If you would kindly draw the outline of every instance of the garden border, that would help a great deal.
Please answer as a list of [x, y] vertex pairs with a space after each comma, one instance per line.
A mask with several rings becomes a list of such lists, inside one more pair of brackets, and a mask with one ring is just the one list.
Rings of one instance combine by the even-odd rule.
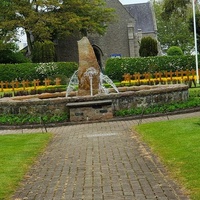
[[[141, 115], [136, 115], [132, 116], [127, 116], [119, 117], [115, 117], [111, 119], [102, 120], [94, 121], [85, 121], [73, 122], [67, 121], [69, 122], [65, 122], [59, 123], [61, 122], [55, 123], [49, 123], [45, 124], [46, 129], [47, 128], [63, 126], [73, 125], [84, 124], [99, 123], [103, 122], [122, 121], [137, 120], [141, 120]], [[166, 120], [167, 120], [167, 116], [177, 115], [181, 114], [197, 112], [200, 112], [200, 107], [194, 107], [196, 108], [183, 109], [171, 112], [162, 113], [158, 113], [143, 115], [142, 118], [143, 119], [159, 117], [163, 117], [166, 116]], [[28, 125], [0, 125], [1, 130], [5, 130], [22, 129], [41, 128], [44, 128], [44, 124], [32, 124]], [[169, 119], [170, 121], [170, 118]]]

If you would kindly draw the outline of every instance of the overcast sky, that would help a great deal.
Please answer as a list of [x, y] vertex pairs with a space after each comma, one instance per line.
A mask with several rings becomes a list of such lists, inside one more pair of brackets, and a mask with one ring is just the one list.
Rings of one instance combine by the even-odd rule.
[[147, 2], [150, 0], [121, 0], [119, 1], [123, 4], [128, 4], [141, 3]]

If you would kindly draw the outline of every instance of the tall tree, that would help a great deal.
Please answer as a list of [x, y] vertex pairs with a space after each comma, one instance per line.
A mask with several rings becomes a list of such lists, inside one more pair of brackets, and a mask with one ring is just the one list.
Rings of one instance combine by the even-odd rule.
[[191, 0], [163, 0], [163, 10], [162, 15], [163, 19], [169, 19], [174, 12], [176, 15], [183, 16], [186, 12], [187, 6], [190, 2], [191, 4]]
[[12, 31], [9, 27], [9, 25], [3, 28], [2, 25], [3, 21], [4, 23], [5, 18], [4, 13], [3, 11], [8, 10], [8, 8], [10, 5], [11, 4], [10, 1], [7, 1], [4, 0], [0, 1], [0, 10], [2, 10], [2, 12], [0, 12], [0, 50], [6, 50], [11, 49], [11, 50], [15, 49], [14, 44], [11, 42], [15, 41], [16, 37], [15, 38], [16, 31], [12, 29]]
[[176, 13], [172, 13], [169, 19], [167, 20], [163, 19], [162, 15], [163, 11], [164, 2], [155, 2], [154, 5], [154, 9], [156, 14], [156, 18], [158, 30], [158, 39], [161, 45], [161, 48], [164, 53], [166, 53], [166, 51], [169, 47], [174, 46], [178, 46], [183, 50], [184, 54], [190, 53], [193, 48], [193, 35], [191, 31], [189, 30], [189, 26], [187, 20], [191, 14], [191, 9], [188, 9], [184, 17], [178, 14], [178, 16]]
[[17, 30], [19, 28], [23, 28], [26, 33], [29, 50], [30, 54], [33, 46], [32, 40], [42, 42], [46, 40], [52, 40], [60, 37], [64, 35], [68, 35], [78, 31], [83, 33], [92, 32], [103, 34], [106, 29], [106, 23], [111, 21], [113, 17], [113, 9], [106, 8], [104, 0], [1, 0], [0, 7], [0, 30], [11, 31]]
[[[200, 12], [197, 12], [196, 15], [196, 27], [197, 41], [197, 47], [199, 53], [200, 50]], [[194, 28], [193, 17], [190, 17], [189, 22], [189, 27], [192, 33], [194, 33]]]

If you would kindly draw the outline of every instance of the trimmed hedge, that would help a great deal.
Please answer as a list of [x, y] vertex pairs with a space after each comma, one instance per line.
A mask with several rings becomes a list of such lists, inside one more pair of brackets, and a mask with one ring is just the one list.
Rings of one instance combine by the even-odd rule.
[[[158, 57], [132, 58], [112, 58], [108, 59], [106, 65], [104, 73], [110, 77], [114, 81], [123, 81], [123, 75], [126, 73], [134, 74], [135, 73], [140, 73], [142, 74], [148, 72], [152, 73], [158, 72], [182, 70], [187, 70], [196, 69], [195, 60], [195, 56], [156, 56]], [[10, 82], [13, 80], [19, 80], [17, 81], [27, 80], [31, 81], [35, 79], [42, 81], [46, 78], [51, 78], [57, 77], [70, 78], [73, 74], [78, 68], [78, 64], [74, 62], [56, 62], [52, 63], [33, 63], [11, 64], [0, 64], [0, 81], [6, 81]]]
[[53, 63], [32, 63], [12, 64], [0, 64], [0, 81], [6, 82], [5, 81], [11, 82], [13, 80], [19, 80], [17, 81], [27, 80], [31, 81], [35, 79], [40, 79], [38, 80], [42, 81], [46, 78], [50, 78], [52, 76], [57, 76], [57, 77], [61, 76], [65, 76], [66, 78], [70, 78], [74, 72], [74, 71], [78, 69], [78, 64], [73, 62], [57, 62]]
[[170, 71], [170, 70], [174, 71], [179, 70], [187, 70], [196, 69], [195, 60], [195, 56], [156, 56], [158, 57], [132, 58], [112, 58], [108, 59], [106, 63], [105, 74], [109, 76], [112, 80], [117, 81], [122, 81], [123, 79], [123, 75], [126, 73], [134, 74], [135, 73], [140, 73], [142, 74], [148, 72], [152, 73], [159, 72]]

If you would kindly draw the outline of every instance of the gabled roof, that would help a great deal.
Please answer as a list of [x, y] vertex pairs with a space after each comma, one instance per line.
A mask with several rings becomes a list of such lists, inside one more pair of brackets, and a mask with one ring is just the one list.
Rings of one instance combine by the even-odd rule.
[[138, 29], [141, 29], [143, 33], [154, 32], [155, 32], [154, 22], [154, 18], [152, 12], [152, 10], [150, 2], [146, 2], [148, 3], [133, 4], [125, 5], [124, 6], [129, 13], [134, 17], [136, 23], [135, 26], [135, 32], [138, 32]]

